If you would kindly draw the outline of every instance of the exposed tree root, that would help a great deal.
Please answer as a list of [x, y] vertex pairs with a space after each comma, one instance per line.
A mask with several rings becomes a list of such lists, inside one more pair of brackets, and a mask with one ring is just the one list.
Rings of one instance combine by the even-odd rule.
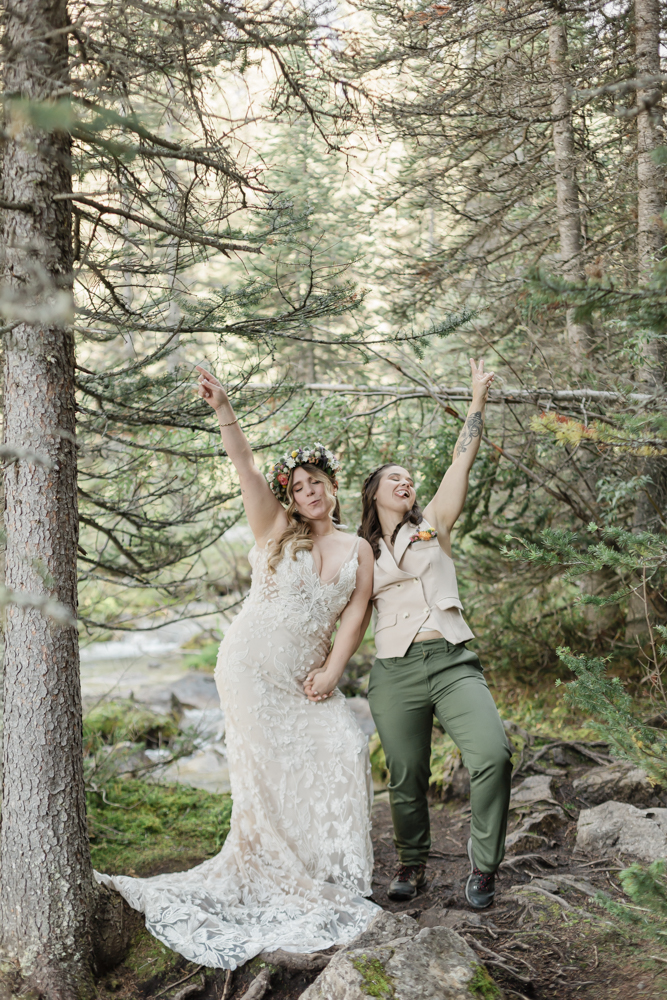
[[292, 972], [303, 971], [318, 971], [325, 968], [333, 956], [320, 953], [304, 954], [293, 954], [280, 950], [272, 952], [265, 952], [260, 955], [261, 960]]
[[270, 969], [264, 968], [250, 985], [244, 996], [244, 1000], [262, 1000], [270, 985], [271, 973]]

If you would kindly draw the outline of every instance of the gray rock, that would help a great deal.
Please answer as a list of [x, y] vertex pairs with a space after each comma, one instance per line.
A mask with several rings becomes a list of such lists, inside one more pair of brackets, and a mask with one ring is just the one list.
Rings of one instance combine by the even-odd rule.
[[439, 906], [435, 906], [422, 912], [418, 920], [419, 927], [447, 927], [453, 930], [466, 926], [482, 926], [482, 920], [479, 914], [469, 910], [449, 909]]
[[119, 776], [145, 772], [152, 767], [152, 761], [144, 750], [142, 745], [129, 742], [121, 742], [108, 746], [103, 746], [100, 751], [100, 756], [105, 758], [105, 773]]
[[558, 804], [554, 798], [553, 781], [550, 776], [543, 774], [528, 777], [511, 791], [510, 808], [517, 808], [524, 809], [541, 802]]
[[652, 803], [655, 793], [647, 778], [646, 772], [632, 764], [619, 762], [611, 765], [592, 768], [587, 773], [573, 781], [574, 792], [592, 805], [611, 800], [629, 803], [639, 806], [647, 806]]
[[546, 837], [538, 834], [532, 833], [521, 828], [507, 835], [505, 845], [506, 853], [511, 855], [538, 852], [546, 846], [548, 846], [548, 841]]
[[538, 850], [548, 843], [548, 838], [560, 827], [567, 823], [567, 818], [563, 810], [558, 805], [548, 809], [536, 812], [525, 817], [520, 827], [508, 835], [506, 839], [506, 851], [511, 854], [526, 853]]
[[208, 709], [218, 709], [220, 705], [218, 692], [213, 675], [197, 672], [190, 672], [172, 684], [160, 686], [146, 686], [137, 691], [136, 698], [160, 711], [171, 711], [174, 697], [181, 708]]
[[201, 789], [217, 794], [222, 794], [231, 791], [228, 765], [222, 745], [208, 747], [197, 751], [193, 755], [179, 759], [164, 768], [159, 769], [152, 780], [158, 781], [162, 783], [178, 783]]
[[346, 698], [346, 704], [350, 709], [363, 733], [368, 737], [372, 736], [376, 729], [368, 701], [365, 697], [358, 696]]
[[471, 1000], [468, 985], [479, 962], [476, 955], [463, 939], [448, 927], [422, 927], [409, 916], [398, 917], [382, 910], [373, 920], [368, 929], [335, 955], [325, 970], [301, 996], [301, 1000], [368, 1000], [373, 976], [383, 978], [387, 996], [393, 995], [398, 1000]]
[[582, 811], [578, 820], [576, 848], [590, 854], [604, 855], [610, 852], [633, 855], [647, 861], [667, 856], [667, 808], [640, 809], [628, 803], [610, 801]]
[[567, 823], [567, 817], [562, 808], [556, 806], [549, 809], [532, 813], [523, 819], [522, 828], [528, 832], [544, 835], [551, 835], [561, 827]]

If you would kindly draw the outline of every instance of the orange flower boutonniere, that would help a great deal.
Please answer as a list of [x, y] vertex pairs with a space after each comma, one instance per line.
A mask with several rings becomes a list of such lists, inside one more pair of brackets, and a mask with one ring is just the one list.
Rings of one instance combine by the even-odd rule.
[[434, 529], [426, 529], [419, 531], [410, 538], [410, 545], [414, 542], [421, 541], [428, 541], [437, 537], [437, 531]]

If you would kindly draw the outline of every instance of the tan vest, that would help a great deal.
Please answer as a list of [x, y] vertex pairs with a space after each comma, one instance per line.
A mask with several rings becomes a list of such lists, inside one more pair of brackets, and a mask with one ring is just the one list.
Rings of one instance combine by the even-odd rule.
[[403, 656], [423, 624], [428, 621], [429, 627], [440, 632], [448, 641], [455, 644], [472, 639], [474, 635], [463, 619], [453, 559], [444, 552], [436, 538], [426, 541], [409, 541], [417, 532], [430, 527], [425, 520], [418, 527], [409, 523], [402, 526], [395, 540], [393, 556], [383, 539], [380, 543], [380, 555], [375, 564], [372, 600], [376, 611], [375, 638], [377, 654], [380, 658]]

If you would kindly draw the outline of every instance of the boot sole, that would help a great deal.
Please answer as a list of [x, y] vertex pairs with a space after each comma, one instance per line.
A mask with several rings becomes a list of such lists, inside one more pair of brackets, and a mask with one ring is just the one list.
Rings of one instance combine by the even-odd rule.
[[417, 896], [417, 889], [416, 888], [410, 893], [399, 893], [387, 891], [387, 895], [388, 899], [395, 901], [409, 901], [413, 899]]
[[422, 881], [419, 882], [418, 886], [414, 887], [412, 892], [408, 893], [402, 893], [404, 892], [397, 893], [389, 891], [387, 893], [388, 898], [393, 901], [408, 901], [413, 899], [417, 896], [419, 888], [422, 888], [426, 883], [426, 877], [424, 877]]

